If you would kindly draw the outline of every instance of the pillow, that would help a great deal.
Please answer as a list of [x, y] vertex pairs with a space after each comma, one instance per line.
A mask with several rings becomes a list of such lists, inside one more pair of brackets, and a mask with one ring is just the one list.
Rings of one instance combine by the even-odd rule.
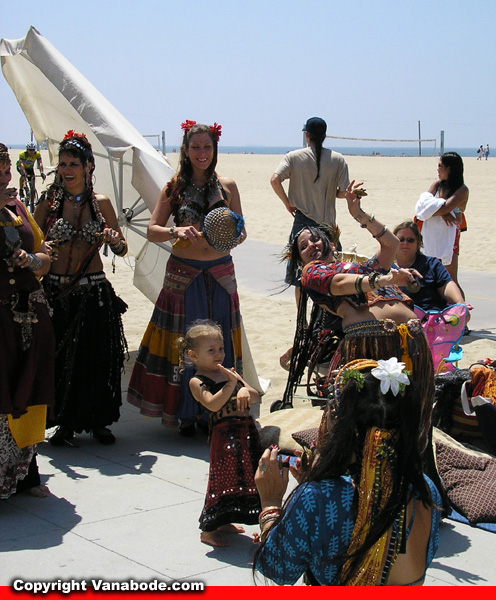
[[319, 429], [320, 428], [316, 427], [305, 430], [296, 432], [292, 434], [292, 438], [301, 446], [305, 449], [306, 448], [311, 448], [317, 441]]
[[496, 523], [496, 459], [490, 455], [470, 450], [444, 434], [441, 436], [435, 435], [436, 459], [438, 471], [447, 494], [455, 509], [466, 517], [471, 524], [480, 523]]
[[279, 410], [259, 418], [258, 422], [263, 449], [273, 445], [277, 445], [282, 453], [293, 455], [295, 449], [301, 450], [301, 446], [292, 436], [293, 432], [298, 432], [319, 427], [323, 412], [320, 408], [316, 407], [310, 408], [296, 408]]

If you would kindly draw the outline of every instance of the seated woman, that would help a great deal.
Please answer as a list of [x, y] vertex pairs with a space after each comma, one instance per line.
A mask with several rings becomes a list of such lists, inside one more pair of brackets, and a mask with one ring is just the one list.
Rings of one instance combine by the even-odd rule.
[[360, 199], [352, 182], [347, 190], [346, 197], [350, 214], [378, 240], [379, 248], [375, 256], [363, 265], [339, 261], [335, 253], [335, 246], [326, 230], [319, 228], [305, 227], [296, 235], [288, 252], [289, 264], [292, 269], [303, 266], [301, 281], [302, 288], [316, 304], [341, 318], [344, 337], [330, 364], [330, 372], [345, 363], [357, 358], [371, 357], [377, 359], [394, 356], [405, 362], [409, 370], [423, 375], [421, 390], [423, 400], [432, 402], [434, 391], [434, 377], [431, 353], [420, 322], [413, 311], [413, 301], [398, 288], [414, 280], [414, 275], [407, 269], [390, 270], [399, 245], [399, 239], [373, 216], [364, 212], [360, 205]]
[[[390, 269], [399, 245], [398, 238], [370, 214], [364, 212], [360, 205], [360, 199], [353, 181], [347, 189], [346, 197], [350, 214], [379, 241], [379, 250], [365, 265], [339, 261], [334, 253], [336, 248], [324, 229], [305, 227], [295, 237], [289, 252], [290, 266], [295, 269], [299, 263], [303, 266], [301, 279], [302, 293], [306, 292], [314, 302], [326, 310], [340, 317], [344, 336], [330, 362], [327, 378], [327, 382], [331, 381], [335, 370], [347, 362], [360, 358], [372, 358], [376, 360], [393, 357], [404, 362], [409, 372], [418, 379], [419, 400], [424, 410], [431, 410], [434, 397], [434, 369], [431, 351], [420, 321], [413, 312], [413, 301], [398, 288], [414, 280], [414, 275], [407, 269]], [[445, 505], [449, 505], [436, 469], [432, 445], [428, 443], [424, 457], [425, 469], [441, 491]], [[427, 429], [421, 435], [426, 436], [431, 434], [430, 419], [421, 419]], [[319, 438], [325, 433], [326, 425], [323, 421]]]
[[461, 290], [451, 277], [447, 270], [438, 258], [426, 256], [421, 251], [423, 244], [423, 239], [416, 223], [410, 220], [401, 223], [394, 228], [394, 234], [399, 238], [399, 245], [396, 255], [396, 265], [401, 268], [414, 269], [419, 280], [420, 287], [417, 292], [402, 286], [401, 288], [414, 302], [418, 306], [425, 311], [432, 310], [442, 310], [452, 304], [465, 303]]
[[280, 585], [293, 585], [305, 572], [307, 584], [316, 585], [422, 585], [426, 571], [437, 550], [441, 499], [435, 486], [422, 472], [422, 455], [426, 440], [423, 434], [430, 422], [431, 406], [429, 401], [419, 402], [419, 378], [407, 377], [403, 364], [393, 358], [385, 361], [357, 360], [345, 365], [336, 376], [331, 411], [330, 432], [307, 466], [303, 460], [302, 468], [290, 467], [299, 484], [283, 505], [282, 500], [288, 485], [288, 469], [283, 469], [276, 449], [267, 449], [262, 456], [255, 477], [262, 505], [260, 516], [261, 543], [252, 567]]

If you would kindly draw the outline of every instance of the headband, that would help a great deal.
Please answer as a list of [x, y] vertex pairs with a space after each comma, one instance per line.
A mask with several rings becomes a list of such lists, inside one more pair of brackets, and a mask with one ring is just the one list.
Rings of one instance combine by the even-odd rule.
[[90, 162], [94, 162], [94, 159], [91, 146], [85, 134], [77, 133], [73, 130], [69, 130], [65, 135], [60, 145], [61, 150], [67, 149], [68, 147], [73, 146], [83, 154], [86, 160], [90, 160]]

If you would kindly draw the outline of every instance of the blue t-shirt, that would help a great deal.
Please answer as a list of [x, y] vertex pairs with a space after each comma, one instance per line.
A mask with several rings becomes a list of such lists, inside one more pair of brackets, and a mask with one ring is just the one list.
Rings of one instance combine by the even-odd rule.
[[[308, 568], [321, 586], [338, 585], [343, 560], [335, 557], [345, 556], [350, 543], [354, 525], [354, 516], [352, 507], [354, 496], [354, 488], [350, 476], [343, 476], [336, 479], [313, 482], [299, 486], [280, 523], [273, 527], [257, 563], [257, 570], [280, 585], [294, 585]], [[426, 558], [426, 570], [432, 561], [438, 546], [441, 510], [432, 509], [431, 529]], [[442, 505], [439, 493], [430, 479], [424, 475], [434, 504], [438, 507]]]
[[440, 295], [438, 289], [444, 286], [452, 280], [447, 270], [438, 258], [426, 256], [418, 253], [416, 259], [411, 268], [416, 269], [423, 277], [420, 281], [420, 290], [416, 293], [409, 292], [406, 287], [400, 287], [401, 290], [409, 296], [413, 300], [415, 304], [425, 311], [432, 310], [442, 310], [450, 304]]

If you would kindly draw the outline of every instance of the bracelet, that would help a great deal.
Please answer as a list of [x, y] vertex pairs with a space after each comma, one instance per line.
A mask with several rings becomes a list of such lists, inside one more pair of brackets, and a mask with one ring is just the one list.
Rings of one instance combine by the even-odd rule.
[[371, 236], [375, 239], [378, 239], [384, 235], [388, 229], [386, 225], [384, 225], [382, 231], [376, 235]]
[[355, 288], [358, 294], [362, 294], [364, 293], [362, 288], [363, 280], [365, 277], [365, 275], [359, 275], [355, 280]]
[[369, 223], [373, 222], [375, 220], [375, 216], [372, 212], [371, 216], [370, 214]]
[[280, 515], [281, 514], [277, 514], [273, 513], [275, 514], [267, 515], [261, 520], [259, 524], [262, 532], [266, 524], [270, 522], [274, 522], [279, 519]]
[[41, 258], [35, 254], [27, 254], [30, 258], [30, 263], [27, 267], [32, 271], [36, 271], [40, 270], [43, 266], [43, 262]]
[[[353, 218], [359, 223], [361, 228], [365, 228], [367, 227], [366, 223], [364, 224], [363, 225], [361, 221], [358, 216], [357, 214], [357, 216]], [[360, 211], [364, 214], [367, 214], [362, 210]]]
[[169, 234], [171, 239], [175, 237], [174, 234], [176, 227], [175, 225], [169, 228]]
[[369, 284], [372, 290], [376, 288], [377, 284], [377, 280], [381, 277], [381, 273], [373, 272], [368, 275], [368, 278]]
[[277, 513], [278, 515], [281, 511], [281, 508], [276, 506], [270, 506], [260, 512], [259, 517], [259, 522], [266, 516], [268, 515]]
[[123, 254], [126, 249], [126, 244], [125, 240], [119, 239], [119, 243], [115, 245], [114, 246], [110, 245], [110, 248], [114, 254], [119, 255]]
[[267, 535], [270, 530], [279, 517], [279, 515], [273, 515], [272, 518], [268, 519], [262, 524], [260, 526], [260, 533], [263, 538], [264, 533], [265, 534]]

